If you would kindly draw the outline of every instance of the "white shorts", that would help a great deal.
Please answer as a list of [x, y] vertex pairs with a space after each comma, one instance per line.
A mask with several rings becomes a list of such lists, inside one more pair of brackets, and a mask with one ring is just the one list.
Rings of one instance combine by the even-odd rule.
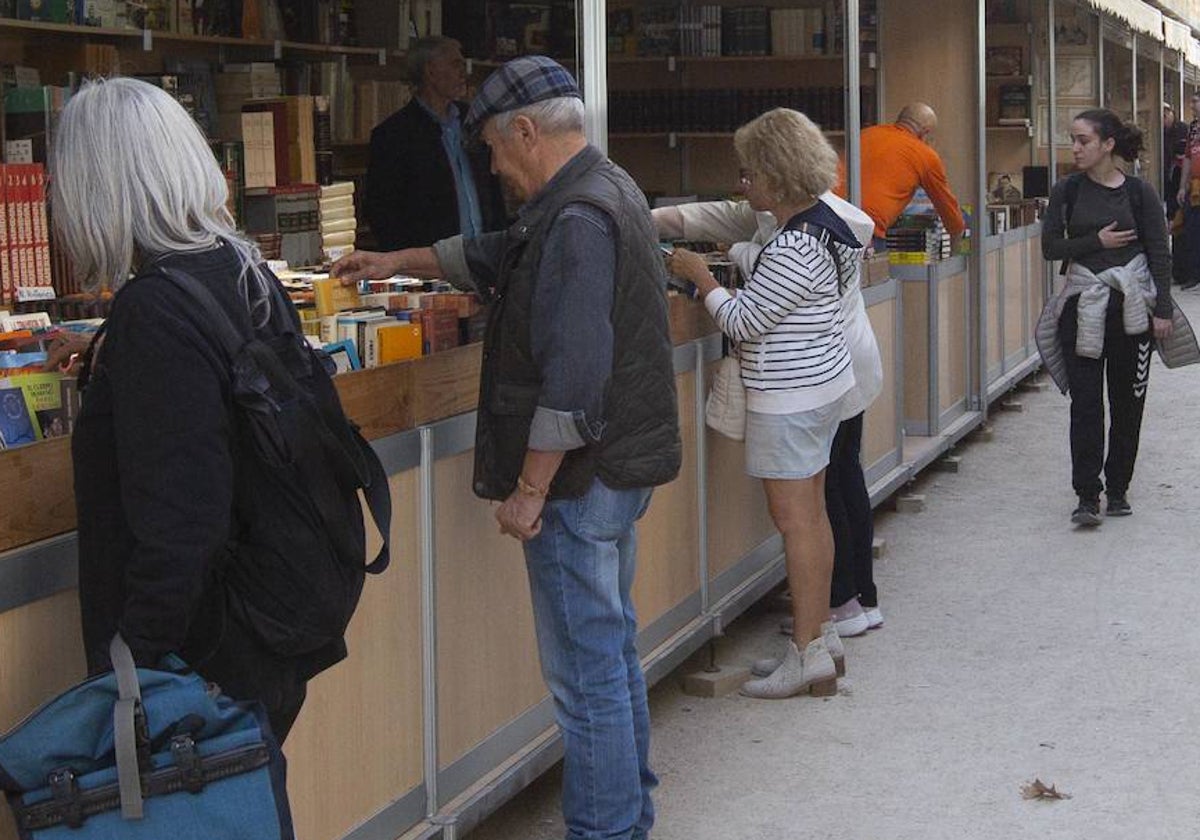
[[832, 444], [840, 421], [841, 403], [840, 399], [819, 408], [786, 414], [770, 414], [747, 411], [745, 436], [746, 470], [751, 477], [770, 479], [805, 479], [815, 475], [828, 466]]

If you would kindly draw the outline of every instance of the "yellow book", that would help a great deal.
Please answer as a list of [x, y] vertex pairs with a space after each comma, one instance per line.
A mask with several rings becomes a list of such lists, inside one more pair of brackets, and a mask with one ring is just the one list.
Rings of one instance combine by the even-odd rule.
[[314, 302], [318, 316], [328, 316], [343, 310], [356, 308], [361, 305], [359, 291], [352, 285], [343, 285], [339, 279], [332, 277], [313, 279]]
[[422, 356], [422, 331], [419, 323], [399, 323], [378, 328], [377, 334], [379, 363], [383, 364]]

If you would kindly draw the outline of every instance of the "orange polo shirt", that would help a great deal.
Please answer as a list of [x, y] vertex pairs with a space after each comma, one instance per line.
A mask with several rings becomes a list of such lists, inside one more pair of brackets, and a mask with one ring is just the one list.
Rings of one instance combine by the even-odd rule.
[[965, 226], [959, 205], [950, 188], [944, 166], [937, 152], [909, 131], [894, 124], [873, 126], [862, 131], [861, 143], [862, 209], [875, 221], [875, 236], [882, 238], [910, 201], [918, 185], [925, 189], [949, 233], [955, 235], [962, 233]]

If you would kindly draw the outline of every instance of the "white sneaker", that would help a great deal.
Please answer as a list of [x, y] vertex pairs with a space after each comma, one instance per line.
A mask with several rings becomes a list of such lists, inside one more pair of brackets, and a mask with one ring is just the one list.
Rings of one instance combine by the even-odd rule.
[[831, 610], [830, 619], [836, 624], [838, 635], [844, 638], [861, 635], [869, 630], [869, 621], [856, 596], [838, 607]]
[[883, 626], [884, 619], [878, 606], [863, 609], [868, 622], [868, 629], [875, 629]]
[[834, 696], [837, 692], [836, 669], [822, 636], [808, 642], [802, 655], [793, 642], [789, 642], [785, 656], [777, 669], [766, 678], [746, 682], [741, 689], [742, 695], [763, 699], [781, 699], [808, 692], [814, 696]]

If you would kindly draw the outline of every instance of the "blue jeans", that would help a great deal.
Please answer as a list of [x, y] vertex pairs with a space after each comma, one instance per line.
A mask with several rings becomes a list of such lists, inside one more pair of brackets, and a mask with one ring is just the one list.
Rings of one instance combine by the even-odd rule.
[[636, 647], [636, 620], [630, 594], [634, 577], [636, 547], [635, 524], [649, 505], [651, 489], [613, 490], [596, 478], [582, 498], [550, 501], [543, 508], [541, 533], [524, 544], [543, 677], [553, 697], [565, 747], [562, 805], [568, 840], [641, 840], [647, 836], [655, 818], [650, 793], [658, 782], [648, 764], [649, 720], [645, 683]]

